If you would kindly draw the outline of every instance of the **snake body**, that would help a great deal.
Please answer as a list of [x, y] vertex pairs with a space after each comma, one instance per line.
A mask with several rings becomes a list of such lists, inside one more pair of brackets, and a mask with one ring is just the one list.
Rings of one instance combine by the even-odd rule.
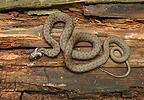
[[[110, 55], [113, 61], [121, 63], [127, 60], [129, 56], [129, 50], [130, 50], [122, 39], [119, 38], [114, 36], [108, 37], [105, 41], [103, 45], [104, 52], [103, 53], [100, 57], [96, 57], [89, 62], [90, 63], [82, 64], [78, 64], [72, 63], [72, 58], [71, 54], [74, 47], [74, 44], [80, 40], [82, 38], [87, 38], [87, 36], [83, 33], [80, 33], [76, 34], [76, 37], [70, 38], [70, 39], [67, 44], [64, 55], [65, 59], [66, 66], [71, 70], [75, 72], [83, 72], [91, 70], [96, 68], [97, 67], [102, 66], [100, 65], [104, 64], [108, 59]], [[113, 49], [117, 49], [120, 51], [119, 49], [121, 49], [122, 49], [123, 52], [121, 57], [116, 57], [113, 53], [113, 51], [116, 51]], [[110, 53], [109, 45], [112, 43], [118, 44], [117, 45], [121, 48], [112, 48]]]
[[[73, 32], [74, 27], [72, 18], [68, 15], [64, 13], [60, 12], [50, 14], [44, 25], [44, 30], [43, 35], [48, 44], [52, 45], [52, 49], [40, 48], [36, 48], [35, 51], [32, 52], [30, 56], [30, 59], [37, 59], [37, 57], [41, 57], [42, 55], [43, 54], [49, 57], [53, 57], [57, 56], [60, 52], [60, 48], [62, 50], [64, 54], [65, 62], [67, 68], [74, 72], [86, 72], [96, 68], [106, 63], [110, 56], [113, 61], [120, 63], [125, 62], [128, 60], [130, 53], [130, 49], [124, 40], [118, 37], [114, 36], [110, 36], [107, 38], [106, 39], [103, 44], [103, 53], [102, 55], [97, 57], [98, 53], [102, 50], [100, 40], [96, 35], [84, 32], [81, 32], [77, 33]], [[51, 37], [51, 32], [53, 25], [57, 22], [64, 22], [65, 24], [65, 26], [62, 33], [61, 34], [60, 39], [60, 43], [59, 43]], [[78, 51], [73, 49], [76, 43], [80, 42], [81, 41], [86, 41], [91, 43], [93, 47], [91, 51]], [[77, 64], [73, 62], [73, 59], [86, 60], [92, 59], [89, 63], [83, 64]], [[121, 57], [118, 57], [114, 55], [114, 51], [115, 51], [117, 50], [121, 53]], [[110, 44], [112, 44], [113, 43], [115, 44], [119, 47], [114, 47], [110, 49]], [[109, 74], [113, 76], [115, 76], [114, 75], [107, 72]]]

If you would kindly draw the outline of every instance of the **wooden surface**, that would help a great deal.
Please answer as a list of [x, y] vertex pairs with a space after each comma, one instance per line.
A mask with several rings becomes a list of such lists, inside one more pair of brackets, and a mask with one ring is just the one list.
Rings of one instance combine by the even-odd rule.
[[85, 6], [84, 10], [84, 14], [88, 16], [95, 16], [104, 17], [108, 17], [123, 18], [128, 18], [139, 19], [143, 19], [144, 17], [144, 5], [142, 4], [96, 4], [98, 5], [93, 5]]
[[65, 5], [69, 4], [84, 3], [88, 4], [97, 3], [114, 3], [118, 2], [125, 3], [143, 3], [144, 1], [144, 0], [1, 0], [0, 3], [0, 11], [11, 9], [26, 8], [26, 9], [29, 8], [45, 8], [57, 5]]
[[[67, 96], [62, 94], [58, 95], [59, 94], [47, 94], [49, 93], [45, 94], [31, 92], [25, 93], [24, 92], [21, 96], [20, 92], [2, 92], [1, 95], [2, 93], [1, 98], [1, 100], [71, 100], [65, 97], [67, 97]], [[141, 100], [141, 97], [135, 98], [137, 99], [133, 98], [128, 98], [116, 96], [108, 96], [102, 95], [97, 93], [97, 94], [94, 95], [90, 97], [75, 97], [74, 100], [96, 100], [94, 99], [103, 100]]]
[[[63, 99], [68, 98], [98, 98], [103, 96], [103, 99], [107, 99], [103, 95], [109, 96], [114, 94], [112, 93], [118, 93], [118, 97], [109, 97], [114, 100], [118, 99], [133, 98], [141, 96], [142, 99], [144, 91], [143, 92], [144, 84], [144, 36], [144, 25], [142, 19], [140, 20], [127, 18], [123, 19], [116, 18], [110, 18], [90, 17], [84, 16], [83, 10], [86, 10], [80, 6], [72, 7], [61, 10], [64, 12], [72, 16], [74, 20], [75, 28], [74, 32], [84, 31], [88, 32], [92, 34], [97, 34], [103, 42], [107, 36], [112, 35], [118, 36], [122, 38], [127, 42], [131, 49], [131, 55], [129, 60], [132, 70], [129, 76], [125, 78], [115, 78], [108, 75], [98, 69], [96, 69], [86, 73], [78, 74], [72, 72], [66, 69], [62, 52], [58, 57], [54, 58], [42, 57], [41, 59], [31, 62], [28, 58], [31, 52], [37, 47], [45, 47], [50, 48], [42, 36], [43, 24], [47, 16], [38, 16], [34, 15], [32, 16], [15, 11], [11, 11], [7, 13], [1, 13], [0, 16], [0, 79], [0, 89], [3, 91], [0, 96], [6, 98], [7, 93], [14, 93], [11, 91], [15, 91], [16, 98], [20, 98], [23, 100], [27, 98], [31, 98], [34, 100], [37, 98], [59, 98]], [[116, 74], [123, 74], [126, 70], [125, 64], [116, 64], [110, 60], [104, 65], [103, 64], [104, 69], [108, 70]], [[61, 33], [64, 24], [60, 23], [55, 25], [52, 34], [55, 39], [59, 40], [60, 31]], [[85, 42], [77, 44], [77, 49], [86, 49], [90, 48], [90, 44]], [[36, 94], [32, 92], [49, 93], [60, 94], [59, 96], [53, 97], [40, 94]], [[80, 63], [85, 63], [84, 61]], [[96, 93], [101, 93], [97, 95]], [[18, 93], [21, 92], [21, 94]]]

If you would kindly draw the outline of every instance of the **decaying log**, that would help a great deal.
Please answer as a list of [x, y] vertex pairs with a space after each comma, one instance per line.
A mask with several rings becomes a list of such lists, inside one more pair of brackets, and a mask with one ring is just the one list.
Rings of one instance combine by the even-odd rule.
[[[29, 92], [25, 93], [25, 92], [20, 94], [20, 92], [1, 92], [1, 100], [68, 100], [73, 98], [70, 98], [68, 99], [66, 94], [50, 94], [46, 93], [48, 94], [33, 92]], [[135, 99], [133, 96], [133, 98], [121, 97], [117, 95], [118, 96], [108, 96], [96, 93], [96, 94], [93, 95], [89, 94], [85, 95], [85, 97], [77, 96], [79, 97], [74, 97], [74, 99], [79, 99], [77, 100], [82, 99], [93, 99], [91, 100], [95, 99], [102, 100], [100, 99], [105, 100], [128, 100]], [[139, 100], [142, 98], [138, 97], [137, 99]]]
[[85, 6], [84, 9], [84, 14], [88, 16], [95, 16], [104, 17], [108, 17], [123, 18], [128, 18], [139, 19], [143, 19], [144, 17], [144, 5], [142, 4], [96, 4], [98, 5], [93, 5]]
[[53, 0], [28, 0], [30, 1], [24, 0], [14, 0], [16, 1], [12, 0], [1, 0], [0, 3], [0, 11], [9, 9], [24, 8], [34, 8], [32, 9], [37, 8], [45, 8], [50, 7], [54, 5], [70, 4], [79, 3], [89, 3], [87, 4], [92, 3], [108, 3], [115, 2], [113, 3], [119, 2], [126, 3], [130, 2], [128, 3], [140, 2], [138, 3], [144, 2], [144, 0], [55, 0], [57, 1]]
[[[63, 53], [61, 52], [59, 56], [55, 58], [49, 58], [45, 56], [38, 60], [31, 62], [28, 58], [31, 52], [37, 47], [43, 47], [50, 48], [50, 47], [45, 40], [42, 35], [43, 31], [43, 24], [47, 16], [30, 16], [26, 14], [21, 14], [17, 12], [11, 12], [4, 14], [0, 14], [0, 76], [0, 90], [4, 92], [17, 91], [23, 92], [26, 91], [32, 92], [55, 93], [63, 94], [64, 93], [68, 94], [72, 98], [78, 97], [84, 94], [86, 95], [99, 92], [101, 93], [114, 92], [120, 92], [121, 96], [128, 97], [134, 97], [138, 95], [137, 93], [144, 93], [143, 89], [144, 87], [144, 66], [144, 58], [143, 60], [144, 52], [144, 24], [136, 20], [128, 19], [115, 19], [111, 18], [107, 19], [103, 19], [95, 17], [85, 17], [80, 9], [76, 10], [73, 8], [69, 8], [62, 11], [67, 13], [73, 17], [75, 27], [74, 32], [80, 32], [78, 31], [88, 32], [92, 34], [97, 34], [102, 43], [105, 39], [105, 38], [111, 35], [115, 35], [121, 37], [127, 42], [131, 49], [131, 55], [129, 60], [132, 70], [129, 76], [124, 78], [115, 78], [110, 76], [103, 72], [98, 69], [96, 69], [86, 73], [77, 74], [72, 72], [67, 69], [64, 62]], [[112, 72], [119, 75], [124, 73], [126, 69], [125, 64], [116, 64], [110, 60], [103, 66], [103, 68]], [[52, 35], [57, 41], [64, 26], [61, 22], [60, 24], [55, 25], [52, 31]], [[89, 49], [91, 44], [84, 42], [78, 44], [76, 49]], [[24, 92], [22, 98], [33, 98], [28, 94]], [[136, 88], [136, 94], [133, 94], [133, 92]], [[78, 64], [80, 62], [74, 61]], [[80, 63], [87, 63], [81, 61]], [[47, 98], [46, 96], [41, 98]]]
[[[2, 82], [2, 90], [5, 91], [38, 91], [47, 92], [58, 93], [62, 93], [65, 91], [72, 91], [72, 93], [78, 93], [76, 94], [87, 93], [106, 92], [116, 92], [114, 91], [121, 92], [126, 90], [130, 90], [132, 87], [136, 87], [138, 86], [141, 88], [143, 88], [144, 81], [143, 77], [143, 73], [144, 69], [142, 68], [132, 68], [132, 71], [128, 77], [119, 79], [117, 78], [113, 78], [97, 69], [87, 73], [79, 74], [73, 73], [69, 71], [63, 67], [55, 67], [57, 68], [49, 67], [50, 68], [42, 67], [35, 67], [29, 68], [26, 66], [20, 67], [22, 66], [18, 66], [16, 67], [8, 67], [4, 69], [3, 70], [3, 77], [4, 82]], [[105, 69], [117, 74], [123, 74], [124, 72], [124, 70], [120, 68], [105, 68]], [[133, 94], [130, 96], [132, 97], [135, 95]]]
[[24, 93], [22, 97], [22, 100], [30, 100], [28, 99], [35, 100], [42, 100], [40, 99], [47, 100], [67, 100], [66, 95], [65, 98], [63, 94], [63, 96], [60, 96], [60, 93], [59, 95], [53, 94], [42, 94], [38, 93], [40, 94], [34, 93]]
[[[57, 57], [53, 58], [49, 58], [45, 56], [38, 60], [32, 61], [29, 60], [29, 57], [30, 53], [34, 50], [32, 49], [27, 50], [21, 49], [17, 49], [15, 50], [0, 50], [0, 65], [5, 67], [6, 66], [11, 66], [9, 65], [17, 66], [21, 65], [22, 66], [27, 66], [31, 67], [38, 66], [52, 66], [54, 67], [65, 66], [63, 54], [62, 53]], [[130, 62], [131, 67], [137, 67], [135, 68], [143, 67], [144, 65], [143, 52], [144, 54], [144, 48], [137, 48], [139, 49], [132, 48], [131, 51], [131, 55], [129, 59], [129, 64]], [[102, 66], [107, 67], [120, 67], [124, 68], [127, 66], [124, 64], [117, 64], [113, 62], [113, 61], [109, 59], [107, 63]], [[85, 63], [90, 61], [75, 61], [75, 63]]]
[[3, 100], [19, 100], [21, 95], [21, 93], [19, 92], [0, 92], [0, 99]]

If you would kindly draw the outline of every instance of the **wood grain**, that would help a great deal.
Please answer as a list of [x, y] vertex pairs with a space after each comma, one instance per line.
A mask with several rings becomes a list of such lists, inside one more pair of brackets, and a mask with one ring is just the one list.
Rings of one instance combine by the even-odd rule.
[[[67, 69], [66, 69], [62, 52], [58, 57], [54, 58], [49, 58], [45, 56], [38, 60], [31, 62], [28, 58], [31, 52], [37, 47], [42, 47], [51, 48], [46, 42], [42, 35], [43, 29], [43, 24], [47, 17], [48, 16], [31, 16], [17, 12], [1, 13], [0, 16], [0, 90], [5, 91], [15, 91], [24, 92], [24, 98], [32, 98], [37, 96], [32, 97], [24, 91], [33, 92], [45, 92], [58, 94], [63, 93], [68, 93], [73, 98], [78, 97], [82, 98], [83, 94], [91, 94], [99, 92], [102, 93], [108, 93], [115, 92], [122, 93], [125, 98], [137, 96], [139, 94], [131, 94], [131, 91], [143, 93], [144, 83], [143, 75], [144, 69], [144, 58], [143, 60], [144, 52], [144, 23], [137, 20], [129, 19], [118, 19], [109, 18], [107, 19], [95, 17], [90, 17], [84, 16], [80, 9], [69, 8], [62, 11], [71, 15], [74, 21], [75, 28], [73, 32], [80, 32], [78, 31], [88, 32], [92, 34], [96, 34], [101, 40], [103, 42], [105, 38], [111, 35], [115, 35], [121, 37], [127, 42], [131, 49], [131, 55], [129, 60], [132, 70], [129, 76], [125, 78], [115, 78], [108, 75], [98, 69], [96, 69], [86, 73], [79, 74], [71, 72]], [[104, 65], [103, 65], [105, 69], [110, 71], [116, 74], [123, 74], [126, 70], [125, 64], [115, 64], [110, 60]], [[57, 41], [64, 26], [64, 24], [60, 23], [56, 25], [52, 31], [52, 35]], [[84, 49], [88, 49], [91, 45], [85, 42], [77, 44], [77, 49], [81, 48]], [[79, 62], [75, 61], [76, 63], [81, 63]], [[85, 63], [87, 62], [80, 62]], [[129, 92], [122, 92], [127, 91]]]
[[[143, 73], [144, 69], [142, 68], [132, 68], [132, 70], [129, 76], [124, 78], [116, 78], [112, 77], [101, 71], [97, 69], [87, 73], [79, 74], [73, 73], [63, 67], [57, 67], [53, 68], [53, 67], [48, 68], [44, 67], [34, 67], [30, 68], [25, 66], [22, 67], [19, 66], [15, 67], [8, 67], [4, 69], [3, 70], [3, 81], [1, 84], [2, 87], [3, 85], [3, 91], [42, 91], [45, 89], [49, 92], [59, 92], [61, 91], [56, 88], [69, 91], [70, 90], [80, 93], [86, 93], [105, 92], [109, 92], [120, 91], [129, 90], [129, 88], [134, 87], [139, 87], [143, 88], [144, 81], [143, 77]], [[120, 68], [104, 68], [116, 74], [122, 74], [126, 71], [124, 69]], [[51, 87], [53, 87], [52, 89], [48, 89]], [[54, 89], [55, 87], [56, 89], [56, 90]]]
[[98, 5], [93, 5], [85, 6], [84, 10], [84, 14], [87, 16], [95, 16], [104, 17], [108, 17], [123, 18], [143, 19], [144, 17], [144, 5], [142, 4], [96, 4]]
[[[45, 56], [44, 56], [40, 59], [34, 61], [30, 61], [29, 58], [30, 53], [34, 50], [32, 49], [27, 50], [21, 49], [17, 49], [15, 50], [0, 50], [0, 65], [5, 67], [8, 66], [27, 66], [32, 67], [37, 66], [56, 67], [65, 66], [64, 59], [62, 52], [61, 53], [60, 55], [54, 58], [49, 58]], [[130, 62], [131, 67], [137, 67], [135, 68], [143, 67], [144, 65], [144, 58], [143, 60], [144, 54], [144, 48], [132, 48], [131, 51], [131, 55], [129, 59], [129, 64]], [[107, 67], [120, 67], [124, 68], [127, 66], [123, 63], [124, 64], [118, 64], [114, 62], [110, 59], [109, 59], [107, 63], [102, 66]], [[74, 60], [76, 64], [77, 63], [86, 63], [90, 61], [80, 61]]]
[[30, 1], [24, 0], [15, 0], [17, 1], [9, 0], [10, 1], [5, 0], [1, 0], [0, 3], [0, 11], [11, 9], [15, 9], [22, 8], [20, 9], [25, 8], [34, 8], [32, 9], [40, 8], [44, 8], [53, 6], [58, 5], [74, 4], [77, 3], [89, 3], [87, 4], [92, 3], [110, 3], [114, 2], [115, 4], [115, 2], [130, 3], [135, 3], [139, 2], [140, 3], [144, 1], [142, 0], [56, 0], [58, 1], [52, 0], [28, 0]]
[[19, 100], [21, 93], [19, 92], [0, 92], [0, 99], [3, 100]]

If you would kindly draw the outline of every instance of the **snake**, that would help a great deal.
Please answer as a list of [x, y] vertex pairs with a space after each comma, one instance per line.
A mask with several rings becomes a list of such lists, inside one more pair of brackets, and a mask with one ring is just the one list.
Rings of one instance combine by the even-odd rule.
[[[46, 55], [48, 57], [54, 57], [58, 56], [61, 50], [62, 50], [64, 57], [65, 64], [68, 69], [73, 72], [80, 73], [87, 72], [92, 70], [96, 68], [98, 68], [102, 71], [103, 71], [112, 76], [117, 77], [126, 77], [130, 72], [130, 66], [128, 62], [128, 59], [130, 55], [130, 48], [124, 40], [119, 37], [115, 36], [108, 36], [105, 40], [102, 46], [101, 47], [101, 42], [97, 35], [96, 34], [92, 34], [85, 32], [73, 32], [74, 29], [73, 20], [68, 14], [61, 12], [55, 12], [57, 13], [50, 14], [46, 20], [44, 24], [43, 31], [43, 35], [46, 41], [51, 47], [51, 49], [47, 48], [36, 48], [31, 54], [29, 58], [31, 60], [35, 60], [42, 57], [44, 55]], [[119, 63], [127, 63], [125, 64], [129, 67], [128, 68], [127, 72], [123, 75], [115, 75], [106, 70], [102, 69], [103, 68], [99, 67], [106, 63], [109, 58], [110, 57], [114, 62]], [[60, 41], [58, 42], [51, 36], [51, 32], [54, 25], [54, 24], [58, 22], [63, 22], [65, 25], [62, 32], [60, 36]], [[79, 51], [74, 49], [75, 45], [82, 41], [88, 42], [92, 44], [92, 49], [88, 51]], [[73, 61], [74, 59], [79, 60], [91, 60], [87, 63], [81, 64], [78, 64]], [[114, 54], [115, 51], [119, 51], [121, 55], [122, 56], [118, 57]], [[110, 49], [110, 44], [115, 44], [119, 47], [111, 47]], [[98, 54], [102, 51], [103, 51], [101, 55], [99, 56]]]

